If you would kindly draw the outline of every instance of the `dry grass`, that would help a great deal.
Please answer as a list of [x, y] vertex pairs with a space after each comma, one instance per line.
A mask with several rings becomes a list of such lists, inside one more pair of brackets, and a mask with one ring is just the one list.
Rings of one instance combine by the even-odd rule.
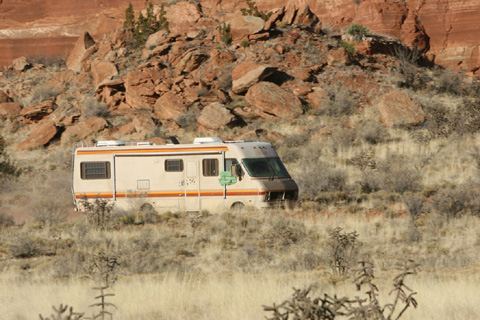
[[[347, 281], [334, 285], [314, 271], [309, 273], [265, 274], [258, 275], [240, 274], [225, 274], [213, 275], [197, 274], [181, 275], [169, 273], [158, 277], [152, 276], [137, 276], [120, 279], [114, 288], [115, 296], [110, 300], [118, 306], [118, 310], [114, 311], [114, 319], [143, 319], [147, 320], [160, 319], [231, 319], [240, 320], [263, 319], [265, 315], [261, 304], [270, 305], [274, 302], [280, 302], [292, 294], [292, 287], [303, 288], [311, 284], [316, 284], [312, 295], [320, 295], [324, 292], [341, 296], [354, 294], [353, 285]], [[460, 275], [438, 274], [424, 274], [412, 279], [406, 283], [418, 292], [416, 298], [419, 304], [417, 309], [408, 310], [402, 319], [445, 319], [452, 320], [479, 319], [480, 309], [477, 292], [480, 282], [477, 268], [477, 274]], [[88, 306], [92, 303], [95, 292], [91, 289], [92, 283], [85, 281], [30, 281], [23, 279], [5, 279], [5, 274], [1, 281], [0, 303], [5, 319], [35, 319], [39, 313], [49, 314], [52, 304], [66, 303], [74, 307], [74, 311], [88, 311], [87, 316], [92, 312]], [[380, 298], [381, 302], [390, 300], [385, 292]], [[389, 282], [380, 286], [380, 291], [387, 292], [383, 288], [390, 286]], [[381, 282], [387, 275], [380, 275]], [[24, 306], [28, 300], [28, 308]]]
[[[321, 212], [290, 211], [261, 214], [253, 212], [238, 216], [229, 214], [207, 215], [202, 218], [179, 214], [164, 218], [160, 224], [129, 227], [103, 232], [91, 229], [80, 220], [72, 224], [40, 229], [32, 225], [19, 228], [3, 228], [0, 233], [0, 243], [8, 245], [17, 232], [27, 230], [36, 243], [48, 248], [57, 243], [57, 254], [52, 256], [38, 255], [28, 259], [5, 259], [0, 264], [0, 305], [7, 319], [33, 319], [40, 313], [48, 315], [53, 305], [66, 304], [74, 307], [74, 311], [93, 312], [88, 306], [94, 302], [95, 275], [88, 272], [88, 265], [92, 255], [99, 252], [118, 258], [117, 281], [111, 289], [115, 294], [111, 301], [119, 308], [113, 312], [116, 319], [261, 319], [266, 315], [261, 306], [283, 301], [292, 294], [292, 287], [301, 289], [314, 284], [314, 295], [325, 293], [352, 297], [356, 294], [351, 277], [334, 276], [327, 262], [328, 252], [326, 245], [331, 230], [339, 226], [347, 232], [358, 231], [359, 257], [373, 261], [382, 303], [386, 303], [395, 271], [393, 267], [398, 258], [412, 257], [423, 266], [419, 276], [407, 279], [407, 285], [417, 292], [418, 310], [409, 309], [403, 319], [477, 319], [480, 315], [477, 293], [480, 282], [480, 239], [478, 233], [480, 221], [476, 216], [447, 219], [433, 215], [423, 216], [415, 222], [422, 237], [412, 242], [410, 235], [412, 226], [409, 218], [387, 218], [380, 215], [370, 217], [359, 214], [353, 215], [332, 210]], [[60, 233], [63, 238], [55, 243], [55, 231]], [[192, 229], [192, 221], [201, 223]]]

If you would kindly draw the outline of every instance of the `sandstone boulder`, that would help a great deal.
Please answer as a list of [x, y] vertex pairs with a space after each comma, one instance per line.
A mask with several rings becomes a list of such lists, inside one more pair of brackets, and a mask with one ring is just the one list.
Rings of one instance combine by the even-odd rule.
[[347, 65], [351, 63], [351, 61], [350, 57], [346, 51], [345, 48], [340, 48], [329, 52], [327, 56], [327, 64], [330, 66], [340, 66]]
[[156, 85], [155, 81], [163, 78], [160, 70], [153, 68], [146, 68], [129, 72], [126, 77], [125, 86], [126, 93], [125, 94], [126, 103], [134, 109], [146, 109], [150, 110], [157, 100], [158, 96], [155, 90]]
[[175, 75], [179, 75], [183, 73], [189, 73], [197, 69], [204, 61], [208, 59], [208, 55], [200, 50], [195, 48], [192, 48], [183, 53], [180, 59], [176, 61], [173, 65], [175, 68]]
[[3, 91], [0, 90], [0, 103], [2, 103], [11, 102], [11, 98]]
[[211, 56], [213, 65], [216, 66], [222, 66], [235, 61], [236, 59], [235, 55], [228, 51], [215, 48], [211, 51], [209, 55]]
[[195, 26], [197, 22], [201, 19], [202, 13], [199, 5], [197, 4], [185, 1], [181, 1], [174, 4], [165, 9], [167, 18], [169, 22], [169, 28], [171, 32], [176, 33], [183, 34], [193, 30], [196, 30]]
[[209, 129], [217, 130], [226, 127], [235, 120], [235, 116], [222, 104], [217, 102], [214, 102], [204, 107], [197, 118], [197, 122], [201, 125]]
[[155, 104], [154, 107], [155, 114], [158, 119], [172, 120], [178, 122], [183, 115], [187, 112], [187, 102], [182, 97], [171, 92], [167, 92], [158, 99]]
[[78, 141], [84, 139], [90, 135], [94, 133], [98, 132], [106, 128], [108, 124], [106, 120], [100, 117], [90, 117], [84, 122], [80, 122], [69, 127], [64, 131], [61, 137], [61, 143], [63, 146], [71, 144], [74, 141]]
[[116, 67], [113, 63], [107, 61], [101, 60], [95, 60], [91, 65], [91, 72], [94, 79], [95, 85], [98, 85], [104, 81], [105, 79], [118, 75], [118, 71]]
[[285, 9], [283, 5], [282, 7], [277, 9], [273, 11], [269, 18], [265, 23], [264, 28], [264, 30], [268, 30], [267, 31], [274, 27], [280, 18], [284, 13], [284, 11]]
[[258, 64], [251, 60], [246, 60], [237, 66], [232, 72], [232, 91], [238, 94], [243, 93], [249, 89], [253, 85], [258, 82], [263, 80], [272, 74], [277, 70], [276, 68], [268, 65], [264, 65]]
[[23, 71], [32, 65], [28, 62], [26, 57], [20, 57], [14, 60], [13, 59], [12, 65], [15, 70], [19, 71]]
[[32, 123], [36, 123], [40, 121], [44, 118], [49, 115], [53, 112], [54, 102], [55, 98], [48, 100], [42, 102], [37, 105], [27, 108], [23, 109], [20, 113], [21, 118], [22, 122], [29, 124]]
[[397, 91], [393, 91], [383, 96], [380, 101], [378, 106], [381, 116], [381, 120], [387, 127], [404, 126], [416, 125], [421, 123], [425, 120], [425, 115], [420, 103], [411, 99], [408, 95]]
[[303, 112], [302, 104], [299, 98], [292, 93], [270, 82], [259, 82], [251, 87], [248, 91], [245, 97], [246, 99], [251, 105], [254, 112], [265, 118], [272, 117], [277, 117], [287, 119], [293, 119], [302, 114]]
[[69, 70], [72, 70], [78, 73], [83, 70], [83, 66], [86, 61], [94, 54], [96, 50], [95, 46], [95, 42], [91, 36], [88, 32], [84, 32], [84, 33], [77, 41], [66, 62], [66, 65]]
[[313, 89], [312, 87], [312, 92], [307, 95], [306, 100], [314, 110], [319, 110], [323, 109], [326, 103], [330, 100], [330, 96], [329, 92], [320, 87], [314, 87]]
[[17, 145], [17, 149], [22, 150], [28, 150], [42, 147], [49, 143], [56, 135], [58, 131], [58, 129], [55, 124], [55, 120], [47, 119], [39, 123], [32, 129], [29, 136], [24, 141]]
[[260, 32], [264, 29], [265, 25], [265, 21], [261, 18], [253, 16], [246, 16], [238, 15], [230, 21], [230, 33], [233, 40], [237, 40], [242, 38], [248, 35], [253, 34]]
[[13, 102], [0, 102], [0, 119], [13, 119], [17, 117], [20, 113], [22, 108], [20, 104]]
[[297, 8], [295, 17], [293, 23], [299, 25], [313, 26], [319, 23], [319, 21], [318, 17], [314, 14], [312, 12], [309, 7], [307, 3], [301, 3]]

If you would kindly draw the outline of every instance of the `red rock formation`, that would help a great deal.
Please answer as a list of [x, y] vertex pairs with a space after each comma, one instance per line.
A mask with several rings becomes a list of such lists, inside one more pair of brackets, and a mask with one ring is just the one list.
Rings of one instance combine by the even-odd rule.
[[[449, 67], [463, 68], [469, 71], [477, 71], [480, 66], [480, 39], [477, 35], [477, 21], [480, 14], [480, 1], [420, 0], [375, 0], [363, 1], [341, 0], [264, 0], [257, 3], [260, 10], [270, 10], [286, 8], [282, 20], [298, 23], [313, 23], [316, 19], [310, 11], [325, 25], [330, 25], [338, 29], [355, 22], [366, 26], [376, 33], [387, 34], [398, 38], [409, 45], [415, 45], [422, 49], [429, 49], [436, 63]], [[24, 55], [65, 55], [73, 46], [76, 40], [84, 31], [88, 31], [96, 40], [101, 35], [114, 29], [122, 24], [128, 3], [132, 3], [136, 12], [145, 7], [145, 0], [11, 0], [0, 3], [0, 65], [8, 64], [15, 58]], [[205, 0], [198, 5], [183, 1], [170, 5], [166, 4], [166, 10], [171, 30], [178, 32], [190, 32], [202, 27], [215, 27], [219, 21], [229, 21], [238, 16], [240, 8], [246, 8], [246, 2], [242, 0]], [[272, 26], [272, 20], [266, 24]]]

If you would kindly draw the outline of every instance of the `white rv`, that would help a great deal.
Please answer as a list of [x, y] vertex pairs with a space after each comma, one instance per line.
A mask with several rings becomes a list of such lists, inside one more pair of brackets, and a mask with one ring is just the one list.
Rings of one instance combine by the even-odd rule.
[[101, 141], [92, 146], [81, 144], [75, 146], [73, 154], [73, 179], [72, 190], [76, 207], [82, 211], [81, 199], [108, 199], [120, 207], [126, 209], [134, 203], [142, 202], [149, 204], [159, 212], [170, 211], [196, 211], [207, 210], [213, 212], [232, 208], [236, 209], [248, 206], [263, 208], [286, 205], [295, 202], [298, 196], [298, 186], [288, 173], [275, 150], [270, 143], [242, 141], [223, 141], [219, 138], [196, 138], [192, 144], [176, 144], [156, 145], [148, 142], [126, 143], [122, 141]]

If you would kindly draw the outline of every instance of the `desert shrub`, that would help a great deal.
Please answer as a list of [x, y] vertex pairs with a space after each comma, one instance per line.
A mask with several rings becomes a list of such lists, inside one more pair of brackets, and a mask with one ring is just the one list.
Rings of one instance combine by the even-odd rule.
[[38, 64], [44, 65], [46, 67], [51, 68], [55, 71], [61, 71], [66, 65], [66, 58], [68, 58], [64, 55], [53, 55], [39, 54], [41, 55], [36, 55], [30, 56], [26, 59], [33, 65]]
[[346, 34], [353, 36], [355, 40], [360, 41], [361, 41], [364, 36], [365, 36], [370, 32], [368, 28], [359, 24], [353, 23], [352, 23], [345, 29]]
[[356, 132], [359, 139], [370, 144], [374, 145], [385, 142], [391, 137], [388, 131], [385, 126], [378, 121], [372, 120], [365, 120], [360, 122], [357, 128]]
[[471, 214], [476, 216], [480, 216], [480, 190], [478, 186], [468, 184], [456, 186], [454, 185], [446, 185], [441, 189], [432, 197], [430, 202], [433, 208], [439, 213], [447, 218], [453, 218], [468, 214]]
[[393, 53], [397, 60], [399, 64], [399, 69], [400, 75], [402, 79], [399, 84], [402, 87], [410, 88], [416, 90], [423, 89], [428, 81], [428, 80], [423, 71], [419, 68], [418, 63], [422, 55], [422, 52], [416, 48], [410, 49], [409, 47], [402, 45], [394, 46]]
[[84, 98], [83, 103], [82, 103], [84, 107], [82, 108], [83, 114], [86, 118], [95, 117], [101, 117], [106, 118], [110, 116], [109, 112], [108, 107], [105, 103], [101, 102], [96, 99], [92, 97]]
[[331, 150], [335, 153], [343, 149], [347, 149], [351, 147], [356, 143], [357, 139], [357, 130], [345, 127], [334, 127], [329, 138], [328, 142]]
[[65, 206], [60, 199], [55, 199], [48, 197], [49, 198], [38, 199], [33, 206], [31, 215], [35, 221], [44, 224], [51, 225], [66, 221], [67, 216], [65, 212]]
[[305, 238], [307, 234], [306, 229], [304, 224], [289, 218], [280, 215], [273, 220], [272, 224], [268, 230], [261, 235], [262, 240], [264, 240], [268, 247], [274, 248], [278, 248], [286, 246], [292, 245], [299, 242]]
[[442, 137], [448, 137], [450, 134], [453, 128], [451, 128], [450, 123], [453, 116], [452, 111], [444, 105], [440, 103], [434, 102], [430, 102], [423, 105], [423, 109], [425, 113], [425, 118], [424, 127], [429, 133], [433, 138]]
[[355, 231], [349, 233], [343, 232], [343, 228], [337, 227], [329, 232], [329, 237], [327, 243], [327, 255], [331, 269], [334, 275], [342, 276], [346, 276], [354, 263], [358, 253], [358, 233]]
[[380, 180], [381, 188], [388, 191], [399, 193], [403, 193], [407, 191], [412, 191], [414, 192], [422, 190], [421, 173], [416, 170], [411, 161], [411, 159], [409, 159], [404, 156], [391, 154], [381, 161], [377, 161], [376, 172]]
[[216, 27], [220, 35], [220, 40], [225, 44], [230, 44], [232, 41], [231, 30], [230, 25], [224, 22]]
[[410, 259], [402, 263], [398, 263], [395, 267], [400, 273], [393, 279], [393, 288], [389, 293], [394, 296], [392, 303], [381, 304], [379, 297], [379, 290], [373, 281], [374, 279], [373, 264], [365, 261], [360, 261], [359, 266], [356, 272], [354, 281], [357, 291], [366, 290], [364, 293], [364, 298], [357, 295], [353, 298], [345, 297], [340, 298], [326, 294], [312, 299], [308, 296], [313, 287], [311, 286], [304, 290], [295, 289], [292, 298], [287, 300], [280, 304], [271, 306], [263, 306], [264, 310], [273, 313], [272, 317], [267, 317], [268, 320], [293, 320], [314, 319], [329, 320], [338, 319], [339, 317], [352, 320], [363, 320], [370, 319], [387, 320], [400, 319], [406, 310], [412, 306], [416, 309], [417, 303], [414, 297], [415, 293], [405, 283], [407, 276], [416, 275], [420, 270], [419, 265]]
[[480, 127], [480, 101], [477, 99], [464, 99], [457, 107], [450, 121], [450, 125], [453, 131], [460, 135], [466, 135], [473, 134], [479, 131]]
[[19, 176], [21, 172], [21, 169], [17, 168], [16, 164], [11, 161], [9, 155], [5, 149], [6, 144], [3, 138], [4, 137], [0, 137], [0, 182], [3, 182], [9, 179], [14, 178]]
[[[299, 173], [296, 177], [296, 180], [302, 193], [302, 195], [308, 198], [313, 199], [321, 192], [345, 191], [347, 187], [346, 180], [346, 176], [345, 172], [334, 168], [334, 166], [328, 163], [321, 161], [316, 157], [307, 158], [307, 156], [303, 155], [304, 160]], [[308, 154], [308, 149], [306, 153]]]
[[344, 48], [346, 53], [350, 55], [352, 55], [354, 54], [356, 50], [355, 48], [355, 44], [350, 42], [342, 41], [339, 42], [339, 47], [342, 48]]
[[453, 95], [462, 95], [465, 91], [466, 86], [465, 81], [465, 74], [461, 71], [456, 72], [450, 69], [442, 69], [438, 68], [434, 74], [434, 89], [439, 93], [445, 93]]
[[80, 200], [80, 203], [84, 210], [87, 217], [87, 221], [94, 227], [103, 230], [112, 227], [113, 223], [113, 214], [112, 216], [113, 208], [113, 204], [109, 201], [105, 199], [100, 199], [98, 198], [92, 201], [85, 199]]
[[272, 12], [270, 12], [260, 11], [257, 6], [255, 2], [251, 0], [246, 0], [246, 5], [247, 3], [248, 8], [244, 8], [240, 9], [243, 16], [249, 16], [247, 15], [259, 17], [266, 21], [269, 19], [272, 14]]
[[41, 314], [39, 315], [40, 319], [41, 320], [79, 320], [83, 317], [84, 313], [73, 312], [73, 307], [68, 308], [68, 305], [65, 305], [61, 304], [57, 307], [51, 306], [55, 313], [51, 314], [50, 318], [44, 318]]
[[356, 111], [358, 107], [357, 100], [357, 96], [355, 93], [351, 92], [343, 86], [335, 85], [330, 88], [330, 93], [331, 98], [325, 105], [325, 106], [321, 111], [321, 113], [326, 115], [335, 117], [349, 115]]
[[199, 115], [199, 111], [197, 107], [191, 107], [189, 110], [179, 117], [177, 121], [176, 121], [179, 126], [184, 129], [189, 129], [193, 131], [196, 130], [197, 122], [197, 118]]
[[61, 89], [50, 86], [40, 86], [34, 88], [30, 95], [22, 98], [16, 98], [15, 100], [25, 108], [33, 106], [50, 99], [55, 98], [61, 93], [62, 93]]
[[38, 252], [39, 248], [38, 249], [38, 244], [30, 231], [22, 229], [12, 234], [9, 240], [7, 250], [10, 255], [17, 258], [27, 258], [35, 256]]
[[0, 227], [6, 227], [15, 225], [15, 223], [14, 218], [10, 215], [3, 212], [0, 212]]
[[154, 8], [152, 2], [147, 4], [145, 17], [141, 11], [136, 22], [134, 16], [133, 8], [130, 3], [125, 12], [125, 16], [124, 27], [128, 28], [133, 29], [133, 34], [136, 44], [138, 48], [143, 48], [149, 36], [161, 30], [166, 30], [164, 31], [169, 32], [169, 24], [166, 18], [166, 13], [164, 9], [164, 5], [162, 3], [159, 13], [157, 17], [154, 13]]

